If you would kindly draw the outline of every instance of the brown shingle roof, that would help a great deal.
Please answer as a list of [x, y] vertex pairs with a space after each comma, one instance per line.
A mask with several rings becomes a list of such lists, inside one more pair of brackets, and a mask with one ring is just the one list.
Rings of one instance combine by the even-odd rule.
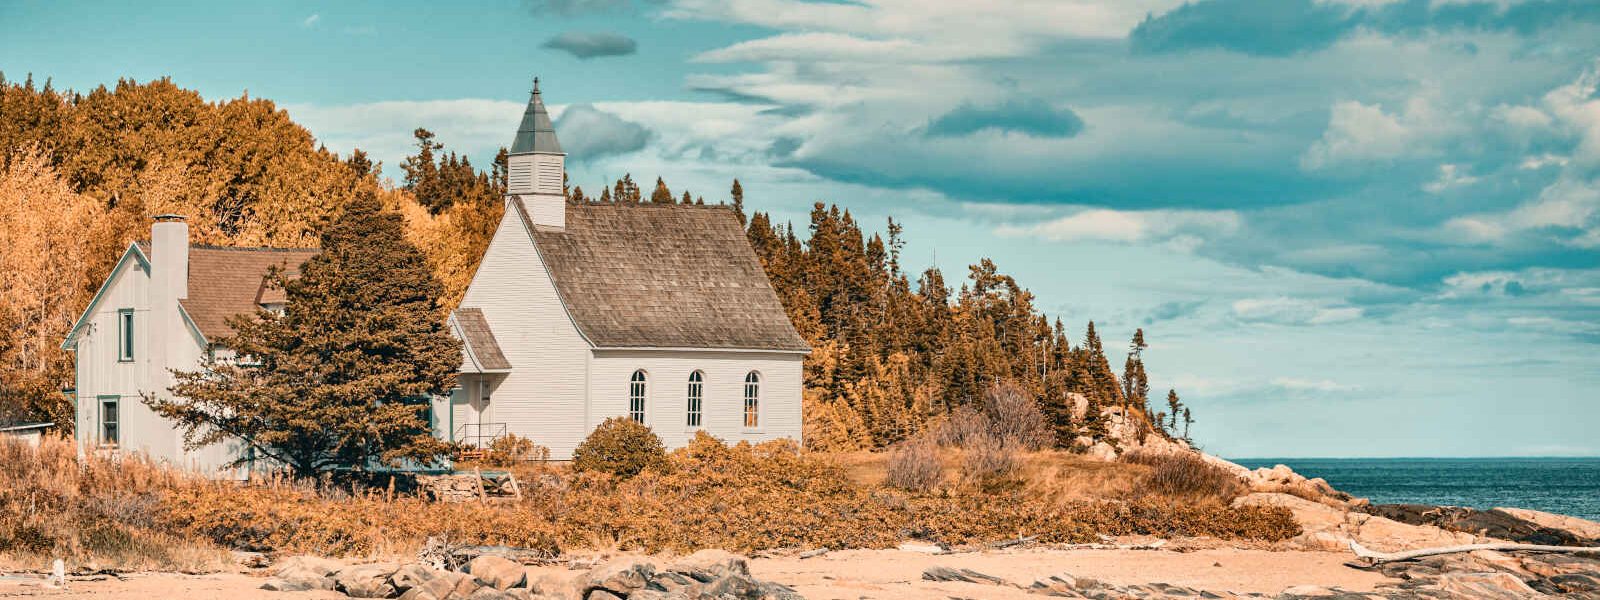
[[625, 204], [567, 205], [565, 229], [534, 227], [519, 198], [519, 213], [532, 234], [567, 309], [583, 334], [599, 348], [698, 348], [809, 351], [809, 345], [796, 332], [730, 207], [716, 206]]
[[453, 313], [469, 351], [477, 360], [481, 368], [487, 370], [503, 370], [512, 368], [497, 342], [481, 309], [475, 308], [460, 308]]
[[[300, 265], [320, 251], [315, 249], [238, 248], [192, 245], [189, 250], [188, 297], [179, 303], [207, 340], [213, 342], [234, 333], [225, 321], [228, 317], [239, 314], [252, 314], [262, 303], [283, 302], [283, 291], [267, 288], [265, 279], [269, 268], [274, 265], [284, 268], [291, 275], [296, 274]], [[149, 245], [140, 244], [149, 255]]]

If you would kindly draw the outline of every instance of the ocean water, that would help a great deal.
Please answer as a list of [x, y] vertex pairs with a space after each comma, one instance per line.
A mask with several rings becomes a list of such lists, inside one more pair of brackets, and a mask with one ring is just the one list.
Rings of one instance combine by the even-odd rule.
[[1377, 503], [1414, 503], [1461, 506], [1483, 509], [1495, 507], [1517, 507], [1600, 520], [1600, 458], [1418, 458], [1340, 459], [1261, 458], [1257, 459], [1229, 459], [1251, 469], [1285, 464], [1306, 477], [1322, 477], [1336, 488]]

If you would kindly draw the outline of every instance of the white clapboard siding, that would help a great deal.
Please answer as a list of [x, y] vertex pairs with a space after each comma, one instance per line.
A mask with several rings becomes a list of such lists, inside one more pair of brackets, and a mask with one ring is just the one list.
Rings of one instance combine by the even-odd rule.
[[481, 309], [511, 367], [511, 373], [490, 378], [499, 380], [491, 386], [492, 420], [507, 423], [508, 431], [550, 448], [554, 459], [569, 459], [573, 448], [587, 435], [585, 408], [589, 347], [567, 315], [514, 203], [510, 203], [461, 305]]
[[[643, 369], [648, 375], [646, 422], [669, 448], [682, 447], [700, 429], [731, 444], [740, 441], [759, 442], [783, 438], [801, 440], [802, 355], [790, 353], [705, 351], [698, 350], [596, 350], [591, 373], [592, 414], [590, 428], [609, 417], [629, 415], [629, 380], [636, 370]], [[760, 418], [757, 428], [744, 428], [744, 379], [751, 370], [761, 373]], [[687, 426], [687, 398], [689, 375], [696, 369], [704, 373], [701, 428]]]

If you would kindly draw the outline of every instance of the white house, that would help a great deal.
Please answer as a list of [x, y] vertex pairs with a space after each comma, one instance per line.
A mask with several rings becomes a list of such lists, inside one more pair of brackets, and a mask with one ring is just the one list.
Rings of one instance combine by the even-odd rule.
[[[550, 447], [554, 459], [566, 459], [585, 436], [607, 416], [629, 416], [652, 427], [670, 447], [681, 446], [699, 429], [729, 441], [801, 438], [801, 362], [809, 348], [791, 324], [731, 209], [723, 206], [566, 204], [563, 192], [564, 158], [536, 86], [510, 153], [506, 212], [450, 327], [465, 343], [458, 390], [433, 402], [432, 422], [438, 437], [481, 445], [509, 432]], [[146, 407], [141, 395], [168, 395], [173, 370], [198, 370], [207, 352], [227, 352], [212, 342], [231, 333], [225, 319], [283, 303], [282, 292], [264, 285], [271, 266], [294, 272], [316, 249], [228, 248], [191, 245], [183, 217], [163, 214], [152, 227], [150, 243], [131, 243], [63, 343], [76, 359], [76, 434], [81, 448], [140, 451], [155, 459], [213, 473], [242, 450], [224, 443], [195, 451], [184, 449], [181, 430]]]
[[174, 380], [170, 370], [197, 370], [207, 352], [216, 350], [211, 341], [233, 333], [225, 321], [231, 315], [252, 313], [259, 307], [282, 305], [282, 292], [264, 285], [269, 268], [276, 265], [291, 272], [318, 251], [312, 249], [234, 248], [189, 245], [187, 224], [176, 215], [161, 215], [152, 228], [151, 242], [131, 243], [65, 339], [63, 347], [74, 352], [76, 364], [76, 438], [82, 448], [141, 452], [158, 461], [213, 473], [241, 450], [235, 445], [221, 444], [198, 450], [185, 450], [181, 432], [173, 423], [157, 415], [140, 400], [145, 393], [166, 396]]
[[549, 447], [553, 459], [566, 459], [593, 428], [609, 416], [628, 416], [651, 427], [670, 448], [683, 445], [700, 429], [729, 442], [802, 437], [802, 361], [810, 346], [796, 333], [731, 207], [666, 204], [568, 204], [564, 196], [564, 157], [536, 84], [510, 152], [506, 211], [458, 310], [452, 316], [452, 326], [466, 344], [459, 390], [436, 407], [438, 432], [448, 439], [480, 444], [509, 432]]

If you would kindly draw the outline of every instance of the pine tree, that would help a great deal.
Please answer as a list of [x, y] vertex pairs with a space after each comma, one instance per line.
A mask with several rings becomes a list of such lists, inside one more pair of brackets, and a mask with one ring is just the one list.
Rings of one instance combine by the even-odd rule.
[[747, 225], [747, 220], [743, 205], [744, 193], [739, 181], [736, 177], [733, 181], [730, 192], [735, 213], [741, 226]]
[[654, 189], [650, 198], [650, 202], [654, 204], [671, 204], [676, 203], [673, 195], [664, 182], [662, 178], [658, 177]]
[[271, 282], [282, 287], [288, 300], [281, 314], [264, 311], [231, 319], [236, 334], [220, 342], [249, 361], [207, 360], [200, 371], [178, 373], [173, 399], [146, 398], [146, 404], [184, 429], [186, 445], [196, 448], [226, 441], [242, 443], [258, 455], [290, 467], [297, 476], [308, 477], [333, 468], [359, 469], [411, 460], [427, 463], [448, 453], [449, 447], [430, 435], [426, 397], [445, 394], [453, 386], [462, 345], [445, 328], [435, 290], [439, 287], [418, 249], [406, 241], [400, 215], [384, 209], [373, 195], [363, 195], [347, 206], [343, 214], [321, 234], [322, 251], [302, 266], [297, 279], [273, 272]]
[[581, 186], [574, 186], [569, 196], [568, 201], [573, 204], [585, 204], [591, 201], [584, 194], [582, 187]]
[[685, 205], [690, 205], [694, 204], [693, 198], [691, 194], [687, 189], [683, 193], [679, 203]]
[[1167, 397], [1168, 413], [1170, 420], [1170, 430], [1174, 436], [1177, 432], [1177, 425], [1180, 412], [1182, 408], [1182, 404], [1178, 395], [1174, 390], [1170, 389]]
[[1188, 443], [1192, 443], [1192, 440], [1190, 436], [1190, 427], [1194, 421], [1189, 407], [1184, 407], [1183, 412], [1184, 429], [1183, 430], [1183, 440]]
[[603, 187], [601, 195], [597, 202], [603, 204], [610, 204], [613, 200], [610, 189]]

